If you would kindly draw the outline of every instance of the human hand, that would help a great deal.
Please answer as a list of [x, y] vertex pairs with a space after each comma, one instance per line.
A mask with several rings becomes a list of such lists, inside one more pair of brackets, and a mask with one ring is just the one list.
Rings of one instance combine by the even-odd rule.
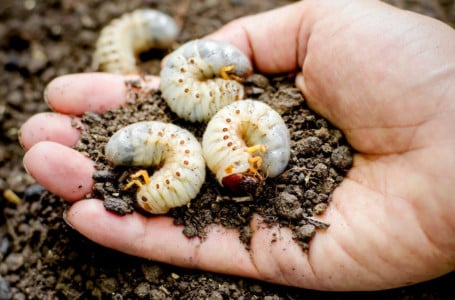
[[[251, 277], [282, 284], [325, 290], [370, 290], [396, 287], [429, 279], [453, 270], [455, 265], [454, 217], [455, 141], [452, 134], [455, 129], [454, 87], [455, 73], [455, 44], [454, 31], [438, 21], [396, 9], [376, 1], [306, 1], [232, 22], [209, 37], [230, 42], [242, 49], [252, 60], [257, 72], [270, 73], [301, 72], [295, 80], [311, 107], [343, 131], [349, 142], [358, 152], [354, 157], [354, 165], [333, 195], [332, 201], [321, 220], [331, 224], [328, 230], [316, 233], [307, 254], [301, 251], [288, 230], [262, 227], [259, 218], [252, 222], [251, 250], [247, 252], [234, 230], [213, 226], [204, 242], [184, 237], [179, 226], [174, 226], [170, 218], [163, 216], [148, 218], [136, 213], [122, 217], [108, 213], [97, 199], [80, 200], [92, 187], [93, 162], [70, 148], [79, 138], [79, 132], [71, 126], [70, 114], [79, 115], [88, 110], [98, 112], [120, 105], [125, 99], [124, 77], [106, 74], [86, 74], [63, 76], [49, 84], [46, 94], [49, 105], [57, 112], [36, 115], [23, 125], [20, 140], [27, 151], [23, 162], [33, 177], [50, 191], [74, 203], [68, 211], [67, 218], [74, 228], [96, 242], [129, 254], [186, 267]], [[149, 84], [157, 87], [157, 80]]]

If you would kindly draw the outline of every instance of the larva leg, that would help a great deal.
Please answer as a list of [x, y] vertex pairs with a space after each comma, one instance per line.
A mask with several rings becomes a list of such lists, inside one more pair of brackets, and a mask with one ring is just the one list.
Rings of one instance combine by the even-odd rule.
[[220, 76], [225, 80], [234, 80], [239, 82], [243, 82], [244, 80], [243, 78], [234, 74], [230, 74], [229, 72], [231, 72], [235, 69], [235, 65], [232, 64], [232, 65], [225, 66], [220, 68]]
[[[263, 160], [261, 156], [253, 156], [248, 159], [250, 166], [250, 167], [248, 172], [255, 176], [256, 176], [261, 179], [263, 178], [259, 171], [262, 164]], [[262, 144], [259, 144], [246, 148], [246, 151], [251, 154], [258, 153], [256, 152], [265, 153], [266, 151], [266, 146]]]
[[135, 173], [129, 176], [132, 180], [124, 187], [124, 190], [126, 190], [130, 188], [134, 185], [135, 185], [139, 188], [141, 188], [143, 185], [141, 181], [138, 178], [142, 177], [144, 181], [145, 186], [146, 185], [150, 183], [150, 178], [148, 172], [145, 170], [140, 170]]
[[259, 183], [262, 183], [264, 179], [263, 175], [260, 172], [260, 168], [262, 164], [263, 161], [262, 158], [257, 156], [258, 157], [253, 157], [249, 159], [250, 167], [247, 173], [248, 174], [257, 179]]
[[258, 144], [250, 147], [247, 147], [246, 151], [249, 153], [261, 152], [264, 153], [266, 152], [266, 146], [262, 144]]
[[259, 156], [255, 156], [250, 158], [249, 157], [249, 162], [250, 166], [249, 171], [250, 172], [253, 174], [259, 173], [258, 172], [263, 161], [261, 157]]
[[231, 65], [227, 66], [224, 66], [220, 68], [220, 75], [223, 79], [227, 80], [231, 80], [231, 78], [229, 74], [227, 73], [229, 72], [233, 70], [234, 70], [235, 65]]

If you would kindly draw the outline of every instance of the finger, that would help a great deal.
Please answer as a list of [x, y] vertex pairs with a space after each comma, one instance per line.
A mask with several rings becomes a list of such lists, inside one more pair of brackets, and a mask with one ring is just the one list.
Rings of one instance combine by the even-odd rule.
[[125, 102], [127, 97], [128, 88], [125, 84], [125, 80], [140, 80], [144, 88], [151, 89], [159, 87], [159, 78], [154, 76], [141, 77], [135, 76], [127, 76], [105, 73], [85, 73], [83, 74], [74, 74], [58, 77], [49, 83], [44, 93], [44, 97], [49, 106], [56, 111], [66, 114], [80, 115], [87, 111], [99, 113], [119, 106]]
[[[208, 38], [225, 41], [234, 44], [246, 54], [251, 60], [256, 70], [265, 73], [277, 73], [292, 72], [297, 70], [305, 53], [305, 48], [307, 37], [309, 33], [303, 25], [303, 21], [302, 17], [305, 12], [304, 9], [305, 5], [303, 1], [298, 3], [263, 13], [238, 19], [229, 23], [217, 31], [206, 37]], [[269, 22], [264, 22], [264, 20], [269, 20]]]
[[23, 124], [19, 133], [19, 139], [20, 143], [25, 150], [29, 150], [31, 147], [39, 142], [46, 141], [51, 141], [68, 146], [75, 146], [80, 137], [80, 131], [74, 126], [80, 126], [80, 120], [76, 117], [68, 116], [55, 113], [49, 113], [47, 112], [34, 115]]
[[196, 238], [189, 239], [182, 234], [183, 227], [174, 225], [171, 218], [162, 216], [146, 217], [137, 213], [124, 216], [119, 216], [109, 212], [104, 208], [102, 202], [92, 199], [80, 201], [72, 205], [66, 215], [66, 219], [71, 226], [87, 237], [95, 242], [105, 246], [128, 254], [184, 267], [201, 269], [228, 274], [234, 274], [257, 278], [257, 273], [250, 259], [249, 253], [239, 239], [236, 231], [215, 226], [209, 231], [207, 239], [202, 242]]
[[45, 141], [34, 144], [24, 156], [23, 160], [24, 166], [28, 172], [32, 177], [49, 191], [69, 201], [75, 201], [85, 197], [85, 195], [91, 192], [93, 183], [92, 175], [94, 171], [94, 163], [87, 157], [77, 151], [57, 143]]
[[190, 239], [183, 235], [181, 226], [174, 225], [171, 218], [162, 216], [146, 217], [137, 213], [125, 216], [118, 216], [107, 211], [99, 200], [92, 199], [77, 202], [71, 207], [66, 215], [66, 219], [72, 227], [90, 239], [105, 246], [128, 254], [183, 267], [200, 269], [215, 272], [259, 279], [282, 284], [297, 286], [305, 286], [315, 288], [323, 286], [314, 275], [308, 263], [308, 257], [296, 243], [290, 230], [267, 226], [258, 218], [254, 220], [252, 225], [253, 235], [249, 251], [239, 239], [238, 231], [214, 225], [207, 229], [207, 235], [203, 241], [196, 238]]

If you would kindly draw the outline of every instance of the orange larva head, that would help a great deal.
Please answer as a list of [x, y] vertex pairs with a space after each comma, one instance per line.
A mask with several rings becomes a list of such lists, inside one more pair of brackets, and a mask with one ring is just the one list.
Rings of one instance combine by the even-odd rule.
[[225, 188], [235, 195], [254, 195], [258, 187], [261, 182], [258, 178], [252, 175], [246, 174], [237, 173], [226, 176], [222, 179], [222, 183]]

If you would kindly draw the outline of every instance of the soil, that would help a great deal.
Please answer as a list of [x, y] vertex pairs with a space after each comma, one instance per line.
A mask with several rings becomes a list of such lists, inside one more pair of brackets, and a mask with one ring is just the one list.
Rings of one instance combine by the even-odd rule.
[[[294, 78], [278, 77], [270, 79], [256, 73], [244, 81], [247, 96], [266, 103], [279, 112], [290, 131], [292, 154], [287, 168], [280, 176], [265, 180], [253, 194], [246, 197], [232, 196], [221, 187], [210, 173], [198, 196], [188, 205], [173, 209], [168, 213], [175, 218], [175, 223], [185, 225], [184, 234], [188, 237], [204, 238], [206, 226], [215, 223], [231, 228], [238, 228], [242, 234], [240, 238], [248, 244], [249, 224], [254, 213], [258, 214], [270, 225], [278, 224], [291, 228], [296, 239], [304, 249], [308, 249], [308, 243], [317, 228], [324, 229], [329, 226], [311, 218], [315, 214], [323, 213], [328, 204], [331, 192], [342, 180], [345, 173], [352, 164], [352, 152], [340, 131], [332, 127], [322, 118], [311, 112], [306, 106], [303, 96], [293, 84]], [[104, 156], [104, 148], [111, 135], [119, 129], [131, 123], [147, 120], [155, 120], [173, 123], [190, 131], [200, 140], [205, 129], [205, 124], [188, 122], [179, 119], [169, 109], [158, 91], [149, 91], [141, 87], [139, 82], [127, 82], [129, 93], [127, 105], [99, 115], [91, 113], [85, 114], [82, 118], [83, 127], [81, 140], [76, 148], [94, 160], [98, 171], [94, 176], [96, 182], [94, 192], [86, 197], [104, 199], [105, 208], [122, 215], [134, 211], [135, 193], [130, 189], [125, 191], [124, 187], [129, 176], [141, 168], [112, 167]]]
[[[22, 123], [33, 114], [48, 110], [42, 99], [43, 88], [51, 79], [59, 75], [92, 70], [91, 57], [99, 30], [110, 20], [136, 8], [145, 6], [158, 9], [173, 16], [184, 25], [178, 43], [203, 36], [235, 18], [286, 4], [294, 1], [231, 0], [179, 1], [150, 0], [146, 1], [42, 1], [26, 0], [22, 1], [1, 1], [0, 6], [0, 62], [4, 69], [0, 76], [0, 188], [0, 292], [0, 299], [106, 299], [141, 298], [164, 299], [314, 299], [322, 296], [334, 299], [381, 298], [410, 299], [444, 299], [455, 292], [447, 292], [455, 282], [453, 273], [431, 281], [404, 288], [371, 293], [324, 293], [273, 285], [253, 280], [179, 268], [133, 257], [107, 249], [91, 242], [67, 226], [61, 218], [67, 204], [35, 183], [22, 167], [23, 151], [18, 143], [17, 134]], [[276, 179], [269, 179], [263, 194], [252, 202], [234, 203], [220, 190], [217, 182], [210, 175], [199, 197], [188, 207], [176, 208], [169, 213], [176, 218], [176, 223], [185, 225], [184, 235], [203, 237], [205, 224], [212, 222], [240, 229], [246, 248], [248, 244], [248, 219], [254, 211], [267, 217], [266, 221], [291, 227], [304, 250], [316, 229], [324, 225], [313, 222], [311, 216], [322, 212], [329, 201], [331, 192], [341, 180], [350, 163], [351, 153], [339, 131], [306, 108], [304, 100], [292, 84], [292, 78], [282, 77], [269, 78], [256, 74], [246, 82], [249, 94], [270, 104], [282, 114], [291, 131], [293, 153], [287, 170]], [[201, 136], [201, 128], [175, 119], [160, 98], [159, 92], [142, 90], [134, 84], [130, 99], [130, 106], [162, 112], [160, 118], [171, 120]], [[394, 0], [389, 3], [440, 19], [454, 26], [455, 21], [455, 1], [414, 1]], [[118, 111], [107, 116], [86, 115], [83, 121], [94, 124], [111, 120], [111, 131], [132, 121], [132, 116]], [[157, 74], [163, 53], [153, 51], [141, 57], [148, 60], [141, 66], [146, 73]], [[88, 132], [84, 143], [78, 145], [79, 149], [89, 153], [95, 149]], [[115, 169], [112, 174], [98, 173], [99, 178], [123, 176]], [[105, 183], [101, 181], [94, 193], [105, 195]], [[99, 165], [100, 170], [110, 169], [101, 159]], [[131, 209], [132, 197], [122, 209]], [[133, 114], [135, 119], [150, 118], [140, 114]], [[283, 205], [277, 205], [266, 199], [273, 199]], [[224, 201], [212, 202], [217, 196]], [[315, 144], [322, 145], [314, 150]]]

